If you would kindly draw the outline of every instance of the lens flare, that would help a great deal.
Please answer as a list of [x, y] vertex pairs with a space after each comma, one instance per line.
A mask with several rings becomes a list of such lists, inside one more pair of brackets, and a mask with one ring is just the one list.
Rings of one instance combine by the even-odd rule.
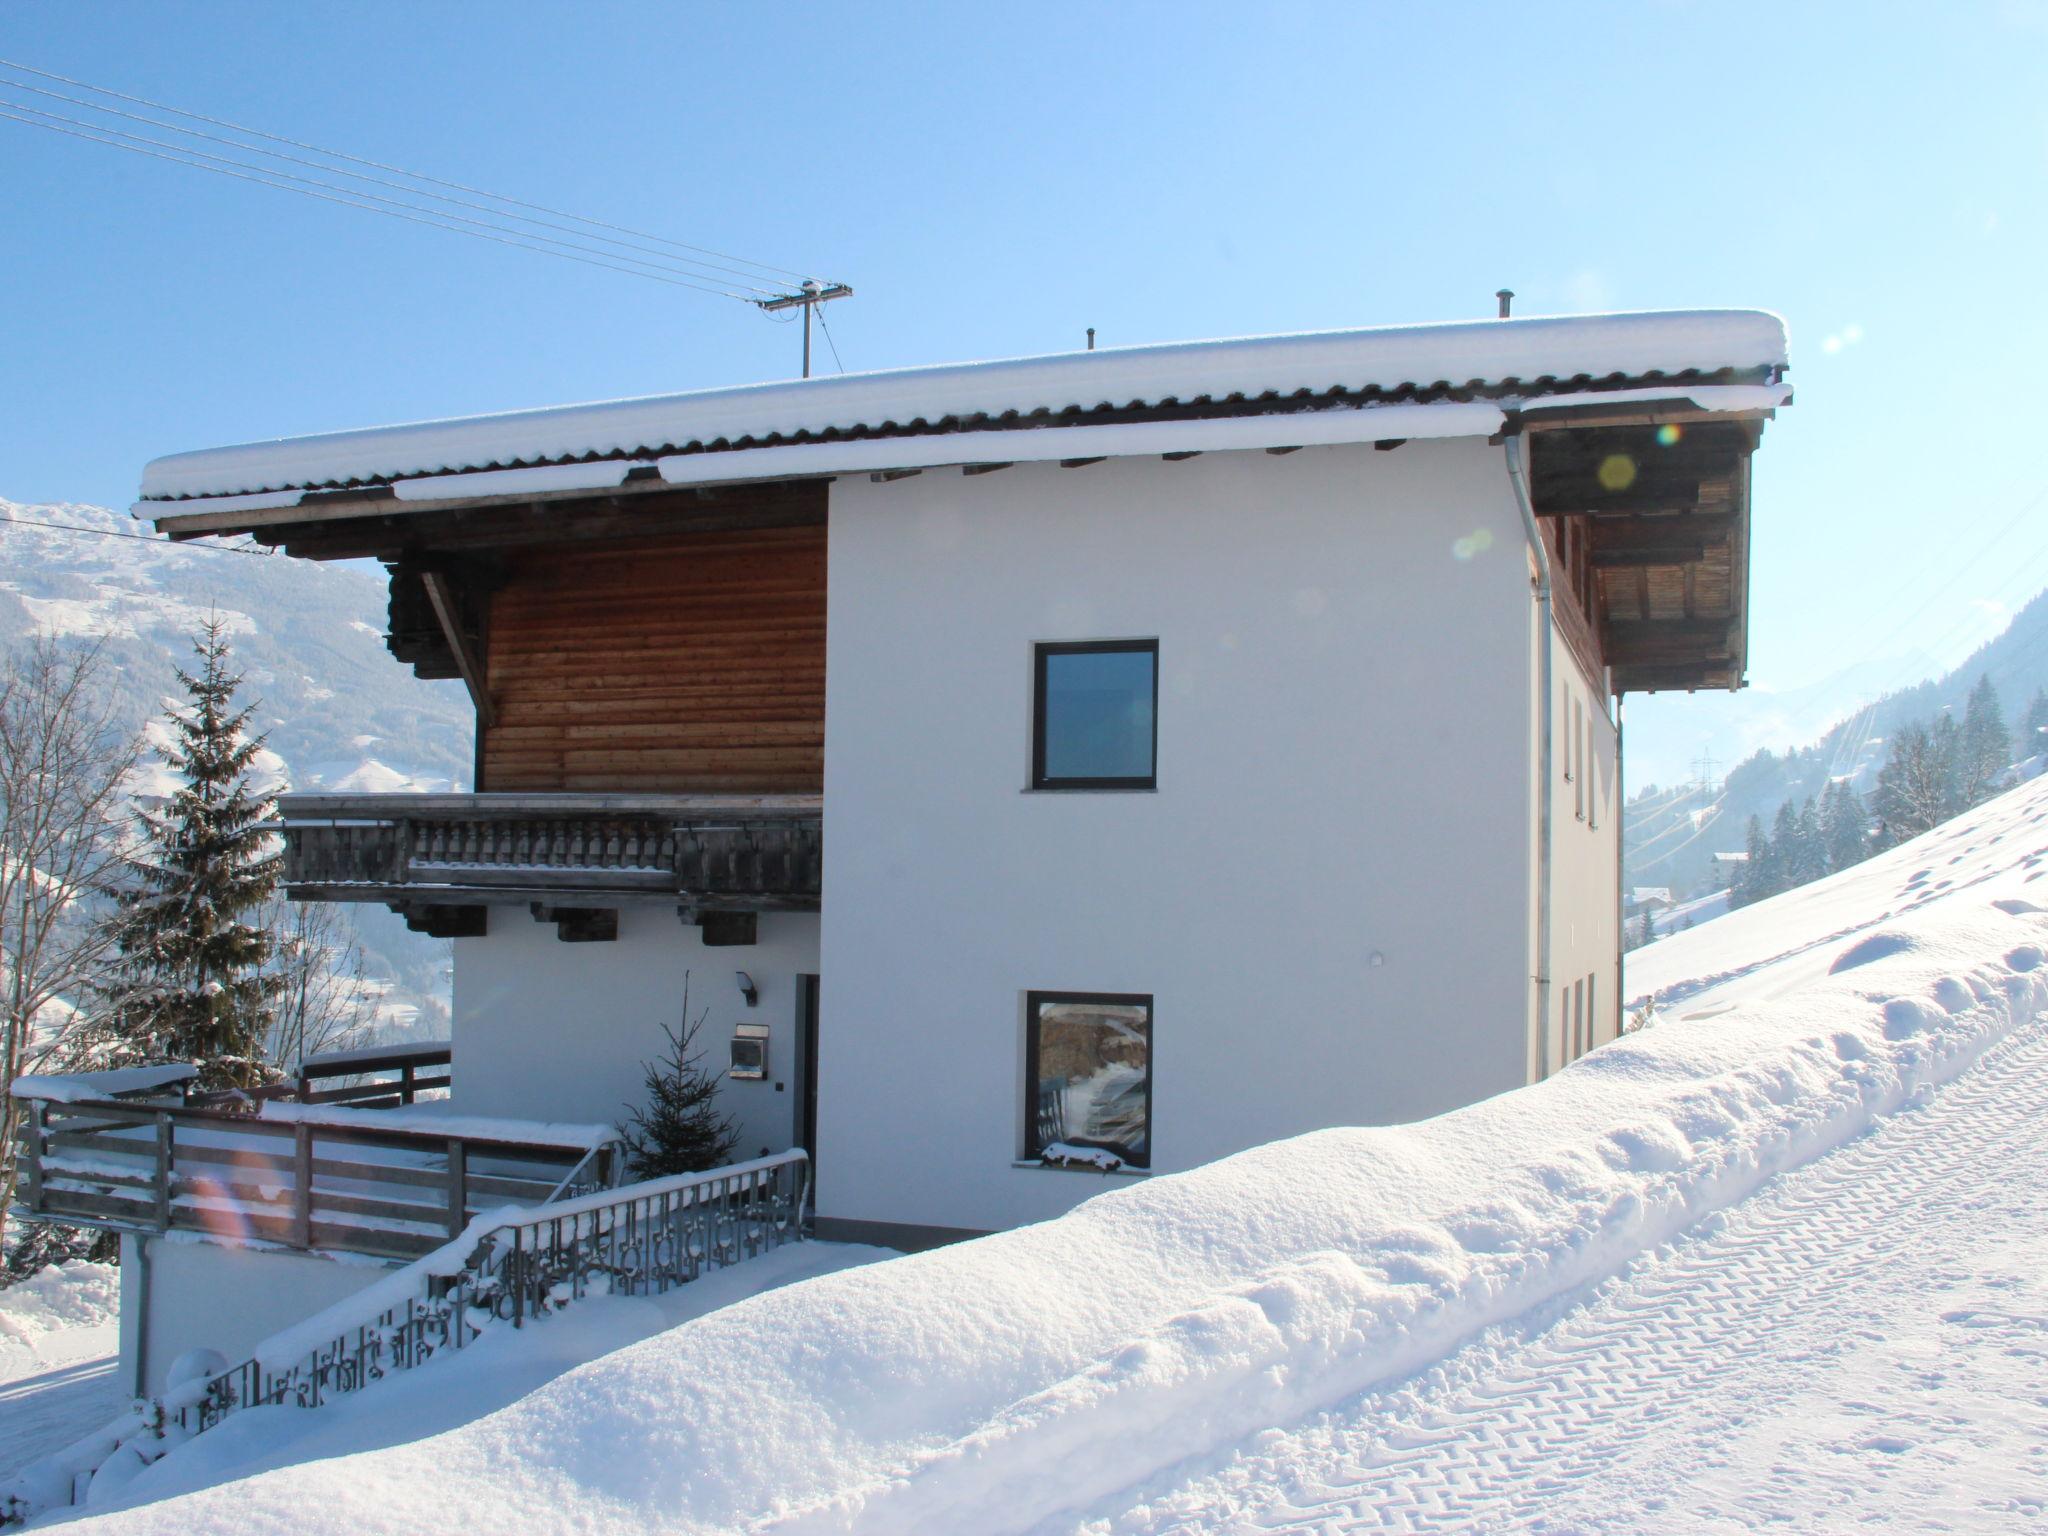
[[1602, 488], [1610, 492], [1618, 492], [1628, 489], [1634, 482], [1637, 476], [1637, 465], [1632, 456], [1624, 453], [1614, 453], [1604, 458], [1598, 467], [1597, 477]]
[[1681, 439], [1683, 435], [1682, 427], [1677, 424], [1667, 423], [1657, 428], [1656, 441], [1660, 446], [1669, 447], [1676, 445]]
[[1490, 548], [1494, 541], [1490, 529], [1480, 528], [1455, 540], [1452, 546], [1453, 557], [1460, 561], [1468, 561]]

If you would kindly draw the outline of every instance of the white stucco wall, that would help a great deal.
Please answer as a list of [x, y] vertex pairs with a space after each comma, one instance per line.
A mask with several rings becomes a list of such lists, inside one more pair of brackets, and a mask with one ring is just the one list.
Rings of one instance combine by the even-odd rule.
[[[739, 1158], [788, 1149], [795, 1142], [801, 1113], [797, 977], [818, 971], [819, 920], [815, 914], [762, 913], [756, 945], [705, 947], [698, 928], [682, 924], [673, 905], [623, 906], [616, 942], [562, 943], [553, 924], [535, 921], [522, 906], [492, 908], [486, 937], [454, 940], [453, 1061], [455, 1107], [466, 1113], [614, 1125], [643, 1100], [644, 1063], [666, 1053], [661, 1025], [679, 1023], [686, 969], [690, 974], [690, 1017], [707, 1014], [696, 1044], [721, 1080], [721, 1106], [740, 1124]], [[725, 1078], [734, 1024], [742, 1020], [770, 1027], [769, 1076], [760, 1082]], [[746, 1006], [734, 976], [747, 971], [758, 988], [758, 1005]]]
[[[366, 1287], [389, 1272], [389, 1265], [357, 1257], [338, 1258], [191, 1239], [182, 1234], [170, 1239], [124, 1237], [122, 1261], [122, 1376], [132, 1391], [152, 1394], [162, 1391], [171, 1365], [190, 1349], [209, 1348], [219, 1351], [232, 1365], [240, 1362], [265, 1338]], [[146, 1288], [138, 1257], [144, 1244], [149, 1258]]]
[[[1022, 1142], [1023, 992], [1036, 987], [1154, 994], [1153, 1168], [1167, 1172], [1317, 1126], [1405, 1121], [1521, 1084], [1528, 1062], [1529, 601], [1524, 540], [1498, 449], [1468, 441], [1207, 456], [1190, 461], [1116, 460], [1076, 469], [1031, 464], [980, 477], [942, 470], [884, 485], [849, 476], [832, 488], [819, 1195], [822, 1218], [987, 1229], [1049, 1216], [1107, 1187], [1101, 1176], [1011, 1168]], [[1027, 793], [1034, 641], [1157, 636], [1160, 660], [1158, 792]]]
[[[1620, 1017], [1618, 880], [1620, 864], [1621, 793], [1617, 733], [1605, 687], [1588, 676], [1561, 638], [1556, 650], [1554, 678], [1553, 918], [1552, 985], [1548, 1022], [1549, 1070], [1556, 1071], [1589, 1048], [1617, 1037]], [[1586, 1018], [1573, 1049], [1573, 1017], [1582, 1010]]]

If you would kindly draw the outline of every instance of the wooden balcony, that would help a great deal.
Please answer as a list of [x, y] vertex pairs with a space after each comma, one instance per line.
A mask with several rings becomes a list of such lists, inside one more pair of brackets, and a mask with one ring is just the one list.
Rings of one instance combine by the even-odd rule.
[[22, 1106], [21, 1214], [42, 1219], [144, 1234], [191, 1231], [231, 1241], [260, 1240], [296, 1248], [410, 1259], [442, 1245], [480, 1212], [507, 1205], [534, 1206], [614, 1185], [619, 1172], [616, 1135], [606, 1127], [581, 1128], [461, 1117], [444, 1104], [362, 1109], [370, 1090], [396, 1098], [405, 1088], [359, 1081], [384, 1066], [418, 1084], [417, 1070], [448, 1058], [445, 1046], [419, 1052], [410, 1072], [393, 1052], [388, 1063], [339, 1063], [325, 1076], [351, 1075], [350, 1088], [313, 1091], [322, 1102], [301, 1102], [286, 1087], [258, 1097], [189, 1095], [176, 1067], [21, 1080], [14, 1087]]
[[384, 901], [430, 931], [460, 935], [481, 932], [483, 907], [531, 903], [543, 917], [613, 908], [627, 902], [668, 902], [696, 914], [818, 910], [822, 868], [822, 799], [815, 795], [481, 794], [290, 795], [280, 800], [287, 890], [298, 900]]

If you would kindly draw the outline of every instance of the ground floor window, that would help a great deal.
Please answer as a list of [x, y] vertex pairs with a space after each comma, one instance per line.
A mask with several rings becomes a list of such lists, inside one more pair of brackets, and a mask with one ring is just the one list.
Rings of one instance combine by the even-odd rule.
[[1089, 1148], [1107, 1152], [1136, 1168], [1150, 1167], [1152, 997], [1145, 995], [1034, 991], [1027, 994], [1026, 1157], [1037, 1158], [1053, 1147]]

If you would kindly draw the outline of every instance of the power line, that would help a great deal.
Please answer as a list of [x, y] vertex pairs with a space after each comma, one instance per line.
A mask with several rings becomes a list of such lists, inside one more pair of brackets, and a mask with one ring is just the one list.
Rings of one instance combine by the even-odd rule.
[[748, 295], [601, 258], [531, 243], [538, 238], [518, 233], [494, 233], [450, 223], [436, 213], [402, 211], [361, 200], [366, 194], [316, 191], [275, 179], [289, 174], [256, 167], [235, 170], [186, 157], [205, 153], [197, 150], [169, 153], [120, 142], [104, 135], [121, 132], [113, 129], [90, 131], [24, 118], [0, 103], [0, 116], [34, 127], [98, 143], [132, 153], [342, 205], [534, 252], [561, 258], [745, 302], [757, 302]]
[[181, 542], [150, 534], [134, 533], [15, 517], [0, 519], [0, 529], [22, 526], [33, 527], [106, 538], [135, 540], [172, 550], [248, 555], [268, 557], [274, 553], [272, 549], [241, 545], [225, 545]]
[[[0, 87], [28, 92], [113, 117], [222, 146], [247, 154], [255, 154], [400, 192], [409, 197], [429, 199], [487, 214], [490, 221], [469, 220], [454, 214], [442, 214], [465, 223], [479, 223], [490, 228], [505, 229], [505, 219], [530, 224], [633, 251], [643, 252], [658, 258], [658, 262], [641, 262], [718, 281], [736, 278], [754, 294], [772, 295], [780, 290], [753, 282], [761, 274], [695, 258], [671, 256], [649, 245], [579, 230], [572, 226], [501, 210], [469, 199], [450, 196], [302, 157], [241, 142], [98, 104], [73, 96], [24, 83], [0, 79]], [[207, 159], [220, 159], [227, 164], [343, 192], [355, 190], [230, 158], [211, 155], [183, 143], [172, 143], [128, 133], [99, 122], [52, 112], [8, 100], [5, 105], [34, 115]], [[418, 203], [402, 202], [397, 205], [440, 214], [440, 209], [423, 209]], [[357, 193], [380, 202], [395, 201], [369, 193]], [[591, 250], [589, 246], [576, 245], [574, 249]]]
[[836, 347], [836, 342], [830, 333], [824, 309], [820, 306], [817, 313], [819, 324], [834, 358], [835, 366], [840, 374], [845, 374], [845, 368]]
[[[93, 134], [110, 136], [110, 147], [126, 148], [130, 145], [148, 145], [186, 158], [182, 163], [192, 164], [194, 168], [210, 170], [223, 166], [273, 180], [265, 184], [276, 185], [279, 190], [298, 190], [302, 187], [318, 188], [347, 198], [367, 200], [368, 204], [385, 205], [457, 224], [491, 231], [544, 246], [585, 253], [652, 269], [653, 273], [682, 275], [694, 278], [706, 275], [641, 259], [507, 227], [501, 224], [470, 218], [464, 215], [383, 196], [379, 194], [234, 159], [182, 144], [156, 139], [86, 120], [55, 113], [0, 97], [0, 107], [50, 121], [29, 123], [30, 126], [49, 127], [55, 124], [68, 124]], [[707, 291], [752, 302], [750, 294], [706, 287]], [[755, 294], [774, 295], [774, 289], [754, 289]], [[366, 206], [362, 201], [351, 206]]]
[[570, 219], [581, 223], [749, 267], [788, 278], [801, 279], [804, 274], [788, 269], [549, 207], [312, 144], [114, 90], [2, 58], [0, 66], [34, 76], [246, 135], [453, 190], [469, 193], [513, 206]]

